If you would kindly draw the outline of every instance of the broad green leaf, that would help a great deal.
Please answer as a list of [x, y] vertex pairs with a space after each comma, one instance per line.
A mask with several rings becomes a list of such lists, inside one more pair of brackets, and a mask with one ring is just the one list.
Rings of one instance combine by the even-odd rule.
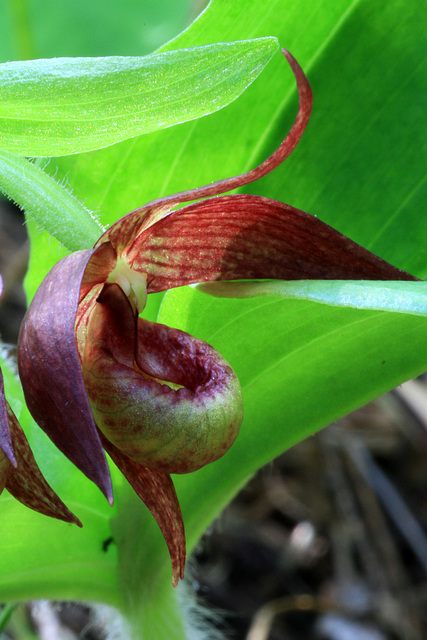
[[229, 282], [207, 283], [198, 285], [198, 289], [204, 292], [218, 297], [237, 298], [249, 298], [261, 296], [269, 296], [312, 301], [335, 306], [349, 307], [358, 309], [388, 311], [427, 316], [427, 282], [342, 281], [312, 280], [282, 281], [278, 280], [261, 282]]
[[101, 226], [90, 212], [73, 197], [69, 191], [41, 169], [25, 159], [7, 152], [0, 149], [0, 191], [18, 204], [25, 211], [27, 218], [32, 220], [36, 223], [37, 227], [47, 231], [71, 251], [92, 247], [104, 229]]
[[3, 63], [0, 67], [0, 145], [5, 149], [24, 156], [56, 156], [79, 153], [105, 147], [136, 136], [198, 118], [219, 110], [237, 98], [259, 74], [278, 48], [275, 38], [265, 38], [254, 41], [235, 42], [154, 54], [145, 57], [69, 58]]

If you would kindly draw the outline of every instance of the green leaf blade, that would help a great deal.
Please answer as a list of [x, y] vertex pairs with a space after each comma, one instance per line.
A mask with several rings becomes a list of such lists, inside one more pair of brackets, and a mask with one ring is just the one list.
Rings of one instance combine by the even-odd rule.
[[136, 136], [198, 118], [221, 109], [238, 97], [259, 74], [277, 50], [278, 44], [276, 38], [261, 38], [256, 40], [226, 43], [154, 54], [145, 57], [71, 58], [4, 63], [0, 67], [0, 145], [11, 152], [27, 156], [58, 156], [84, 152], [105, 147]]

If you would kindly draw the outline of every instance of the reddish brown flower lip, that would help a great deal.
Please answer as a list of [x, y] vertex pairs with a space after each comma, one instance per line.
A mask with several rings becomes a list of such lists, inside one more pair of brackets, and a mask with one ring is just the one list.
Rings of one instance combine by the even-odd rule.
[[82, 369], [86, 389], [97, 426], [107, 439], [132, 460], [152, 469], [168, 473], [187, 473], [198, 469], [222, 456], [236, 439], [242, 419], [242, 402], [240, 385], [234, 371], [212, 347], [182, 331], [136, 317], [131, 305], [118, 284], [106, 284], [91, 314], [85, 348], [82, 358]]

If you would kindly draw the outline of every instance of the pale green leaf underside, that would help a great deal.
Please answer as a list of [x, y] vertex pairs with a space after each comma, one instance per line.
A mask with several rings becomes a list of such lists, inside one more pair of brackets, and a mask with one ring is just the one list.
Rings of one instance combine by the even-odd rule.
[[268, 37], [254, 40], [218, 44], [154, 54], [145, 57], [65, 58], [4, 63], [0, 67], [0, 146], [19, 155], [30, 156], [56, 156], [80, 153], [105, 147], [136, 136], [198, 118], [217, 111], [236, 99], [259, 74], [277, 50], [277, 38]]
[[235, 298], [251, 298], [259, 296], [269, 296], [312, 301], [335, 306], [350, 307], [358, 309], [386, 311], [416, 315], [427, 315], [427, 282], [375, 281], [314, 280], [298, 280], [294, 281], [234, 282], [209, 283], [198, 285], [200, 290], [213, 296]]

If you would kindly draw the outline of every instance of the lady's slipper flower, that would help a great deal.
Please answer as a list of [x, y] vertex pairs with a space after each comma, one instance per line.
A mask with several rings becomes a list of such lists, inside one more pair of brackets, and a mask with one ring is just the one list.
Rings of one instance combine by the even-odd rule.
[[[81, 526], [80, 522], [68, 509], [59, 498], [46, 481], [37, 465], [25, 435], [14, 413], [5, 398], [2, 373], [0, 369], [0, 495], [5, 488], [18, 500], [26, 506], [40, 513]], [[2, 293], [3, 285], [0, 276], [0, 298]]]
[[[144, 310], [147, 294], [197, 282], [255, 279], [367, 279], [400, 280], [413, 278], [370, 253], [316, 218], [283, 203], [252, 195], [214, 196], [247, 184], [272, 171], [294, 150], [306, 126], [311, 112], [312, 96], [308, 82], [292, 55], [283, 51], [295, 74], [300, 97], [297, 118], [284, 142], [265, 162], [250, 172], [200, 188], [156, 200], [122, 218], [101, 236], [94, 248], [69, 255], [56, 264], [40, 286], [23, 322], [19, 342], [19, 369], [28, 406], [35, 419], [56, 444], [112, 501], [112, 488], [104, 448], [151, 511], [164, 534], [172, 560], [174, 585], [182, 577], [185, 559], [185, 540], [181, 513], [170, 474], [191, 472], [222, 456], [236, 439], [243, 415], [240, 385], [230, 365], [209, 345], [185, 333], [138, 317]], [[175, 205], [207, 198], [173, 211]]]

